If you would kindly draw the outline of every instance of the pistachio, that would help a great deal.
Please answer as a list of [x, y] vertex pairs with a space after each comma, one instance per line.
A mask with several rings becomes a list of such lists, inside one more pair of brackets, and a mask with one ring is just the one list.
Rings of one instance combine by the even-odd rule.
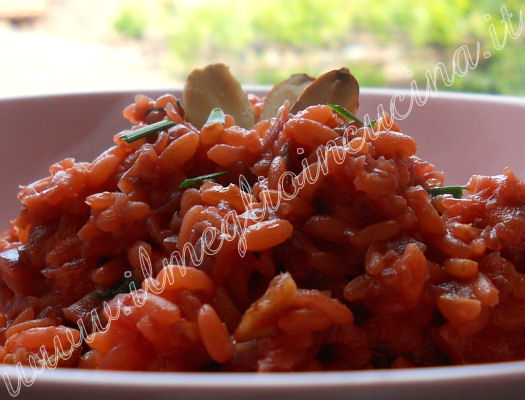
[[307, 86], [290, 110], [291, 113], [296, 113], [312, 105], [323, 104], [337, 104], [346, 108], [355, 114], [359, 106], [359, 86], [356, 79], [350, 72], [348, 68], [344, 67], [337, 70], [330, 71], [320, 76]]
[[231, 115], [235, 120], [237, 125], [247, 129], [251, 128], [255, 122], [253, 108], [240, 84], [233, 76], [227, 66], [221, 63], [209, 65], [203, 69], [195, 69], [187, 77], [183, 93], [183, 100], [184, 108], [186, 113], [185, 118], [195, 126], [200, 129], [205, 123], [211, 111], [215, 108], [220, 108], [226, 113]]
[[259, 120], [263, 120], [268, 119], [276, 116], [279, 108], [287, 101], [291, 104], [294, 104], [304, 90], [314, 79], [314, 78], [302, 73], [291, 75], [289, 78], [275, 85], [267, 95]]

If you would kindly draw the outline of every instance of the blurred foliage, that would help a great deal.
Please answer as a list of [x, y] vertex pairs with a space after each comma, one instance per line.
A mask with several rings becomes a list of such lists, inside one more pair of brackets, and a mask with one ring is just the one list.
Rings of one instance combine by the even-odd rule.
[[525, 47], [523, 43], [514, 43], [510, 42], [502, 51], [494, 53], [489, 62], [481, 63], [476, 70], [464, 77], [457, 77], [451, 89], [456, 90], [474, 92], [501, 93], [511, 95], [525, 95], [524, 73], [525, 65]]
[[286, 1], [278, 0], [268, 0], [257, 3], [250, 18], [254, 30], [259, 40], [264, 43], [294, 47], [299, 49], [324, 46], [335, 47], [345, 39], [348, 28], [352, 23], [352, 9], [351, 2], [343, 0], [290, 0]]
[[387, 77], [384, 71], [380, 65], [376, 65], [369, 63], [363, 62], [352, 64], [350, 68], [352, 73], [358, 81], [362, 86], [383, 87], [387, 85], [388, 81]]
[[386, 44], [394, 38], [416, 47], [434, 46], [442, 48], [452, 46], [471, 40], [476, 36], [486, 33], [482, 14], [486, 8], [480, 5], [484, 0], [396, 0], [394, 8], [392, 2], [385, 0], [356, 0], [362, 9], [367, 11], [356, 15], [356, 24], [358, 28], [371, 31]]
[[216, 56], [221, 53], [233, 54], [242, 52], [253, 40], [254, 33], [249, 20], [245, 18], [249, 13], [248, 2], [232, 1], [215, 1], [200, 5], [198, 3], [185, 7], [178, 2], [174, 2], [166, 9], [169, 10], [163, 25], [167, 27], [170, 49], [183, 60], [188, 63], [193, 63], [201, 56], [209, 55]]
[[262, 68], [256, 70], [254, 74], [254, 82], [261, 84], [272, 84], [286, 79], [295, 72], [282, 69]]
[[507, 39], [505, 50], [495, 50], [489, 34], [489, 25], [493, 25], [499, 38], [504, 38], [505, 27], [501, 20], [501, 8], [504, 3], [511, 14], [516, 28], [520, 10], [525, 13], [525, 0], [507, 0], [503, 3], [486, 0], [286, 0], [266, 0], [262, 2], [247, 2], [243, 0], [160, 0], [141, 3], [146, 7], [130, 7], [125, 5], [114, 24], [121, 33], [133, 37], [140, 37], [146, 29], [155, 31], [164, 38], [172, 55], [185, 74], [194, 67], [217, 61], [229, 63], [242, 81], [254, 83], [271, 83], [286, 77], [292, 72], [306, 72], [314, 74], [347, 64], [363, 86], [408, 86], [410, 81], [405, 72], [411, 69], [421, 88], [426, 82], [425, 71], [434, 69], [437, 62], [443, 61], [449, 68], [455, 50], [461, 45], [467, 45], [473, 50], [478, 41], [483, 52], [489, 50], [493, 55], [487, 58], [481, 57], [478, 67], [463, 78], [457, 77], [452, 88], [441, 84], [440, 88], [446, 89], [515, 94], [525, 94], [525, 82], [522, 78], [525, 59], [525, 33], [517, 40]]
[[146, 15], [139, 2], [134, 1], [132, 2], [127, 2], [120, 11], [120, 12], [114, 21], [114, 28], [119, 32], [126, 36], [136, 39], [142, 38], [148, 22]]

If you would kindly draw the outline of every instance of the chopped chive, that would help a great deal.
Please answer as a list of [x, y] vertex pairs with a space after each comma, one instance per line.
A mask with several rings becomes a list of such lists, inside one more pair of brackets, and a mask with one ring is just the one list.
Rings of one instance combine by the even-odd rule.
[[123, 293], [130, 293], [132, 289], [130, 285], [133, 283], [136, 289], [140, 289], [142, 283], [131, 277], [123, 280], [116, 285], [110, 288], [103, 294], [96, 296], [101, 300], [106, 300], [114, 298], [117, 295]]
[[207, 125], [215, 123], [219, 123], [224, 124], [225, 122], [225, 115], [224, 111], [220, 108], [214, 108], [210, 113], [205, 125]]
[[142, 138], [158, 132], [169, 128], [176, 125], [178, 123], [168, 120], [162, 120], [129, 132], [121, 136], [122, 139], [128, 143], [131, 143]]
[[377, 119], [372, 121], [371, 121], [369, 125], [365, 125], [364, 122], [343, 106], [331, 104], [326, 104], [334, 111], [345, 119], [355, 121], [363, 125], [373, 129], [377, 123]]
[[184, 180], [179, 186], [179, 189], [182, 189], [188, 187], [194, 186], [205, 180], [214, 178], [228, 173], [230, 171], [222, 171], [220, 172], [212, 173]]
[[450, 194], [455, 198], [461, 198], [463, 190], [465, 190], [468, 188], [465, 186], [443, 186], [445, 187], [440, 187], [430, 188], [426, 189], [428, 193], [432, 196], [442, 195], [446, 194]]
[[356, 121], [357, 122], [364, 126], [364, 122], [361, 120], [351, 112], [344, 107], [339, 105], [329, 104], [327, 104], [331, 109], [344, 118], [348, 120]]

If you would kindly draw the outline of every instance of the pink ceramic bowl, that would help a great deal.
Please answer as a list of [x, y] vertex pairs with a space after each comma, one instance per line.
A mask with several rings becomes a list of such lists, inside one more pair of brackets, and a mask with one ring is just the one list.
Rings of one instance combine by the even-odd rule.
[[[321, 398], [360, 399], [392, 398], [463, 399], [522, 398], [525, 379], [525, 362], [471, 366], [327, 373], [255, 374], [156, 373], [67, 370], [45, 371], [37, 376], [33, 385], [22, 388], [19, 399], [141, 399], [148, 396], [158, 399], [186, 398], [227, 399], [317, 399]], [[155, 97], [161, 93], [137, 91], [46, 96], [40, 97], [0, 99], [0, 205], [0, 230], [6, 230], [10, 219], [15, 217], [19, 209], [16, 197], [18, 186], [46, 176], [49, 165], [66, 157], [73, 157], [81, 161], [90, 161], [104, 149], [112, 145], [112, 135], [130, 126], [121, 116], [122, 109], [132, 102], [134, 93], [145, 93]], [[507, 165], [521, 178], [525, 178], [524, 136], [525, 114], [525, 99], [479, 95], [440, 93], [422, 106], [414, 105], [409, 115], [399, 123], [405, 132], [415, 137], [419, 147], [418, 156], [436, 164], [438, 169], [447, 172], [447, 184], [464, 184], [472, 174], [500, 174]], [[410, 102], [410, 91], [363, 89], [361, 97], [360, 116], [368, 112], [373, 120], [379, 103], [389, 112], [392, 102], [400, 115], [406, 113]], [[13, 368], [1, 365], [0, 374], [17, 384], [17, 373]], [[8, 398], [6, 387], [0, 381], [0, 399]], [[261, 94], [268, 88], [253, 88], [254, 92]]]

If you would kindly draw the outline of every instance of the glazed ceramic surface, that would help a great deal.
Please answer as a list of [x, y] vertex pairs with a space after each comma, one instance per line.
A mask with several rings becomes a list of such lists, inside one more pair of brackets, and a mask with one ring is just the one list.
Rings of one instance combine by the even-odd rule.
[[[45, 371], [37, 375], [33, 384], [21, 389], [18, 399], [142, 399], [147, 397], [157, 399], [355, 399], [457, 399], [522, 398], [525, 379], [525, 362], [471, 366], [347, 372], [269, 374], [207, 373], [157, 373], [66, 370]], [[521, 179], [525, 179], [525, 99], [494, 96], [438, 93], [422, 106], [414, 104], [410, 111], [410, 91], [362, 89], [359, 115], [369, 114], [375, 120], [379, 103], [388, 112], [395, 106], [398, 115], [407, 114], [399, 123], [403, 131], [415, 138], [418, 144], [418, 156], [435, 164], [437, 169], [447, 173], [446, 184], [464, 184], [472, 174], [500, 174], [509, 166]], [[90, 161], [103, 150], [111, 145], [114, 134], [130, 126], [122, 116], [122, 109], [132, 102], [135, 92], [156, 96], [162, 93], [138, 91], [60, 95], [25, 98], [0, 98], [0, 230], [7, 230], [10, 220], [16, 216], [20, 206], [16, 198], [18, 187], [48, 175], [49, 165], [67, 157], [74, 157], [78, 161]], [[19, 374], [12, 368], [1, 364], [0, 374], [16, 387]], [[0, 399], [10, 398], [6, 386], [0, 380]], [[249, 90], [261, 95], [268, 89], [258, 87]], [[180, 96], [181, 90], [165, 90]], [[32, 370], [26, 370], [27, 376], [31, 378]]]

